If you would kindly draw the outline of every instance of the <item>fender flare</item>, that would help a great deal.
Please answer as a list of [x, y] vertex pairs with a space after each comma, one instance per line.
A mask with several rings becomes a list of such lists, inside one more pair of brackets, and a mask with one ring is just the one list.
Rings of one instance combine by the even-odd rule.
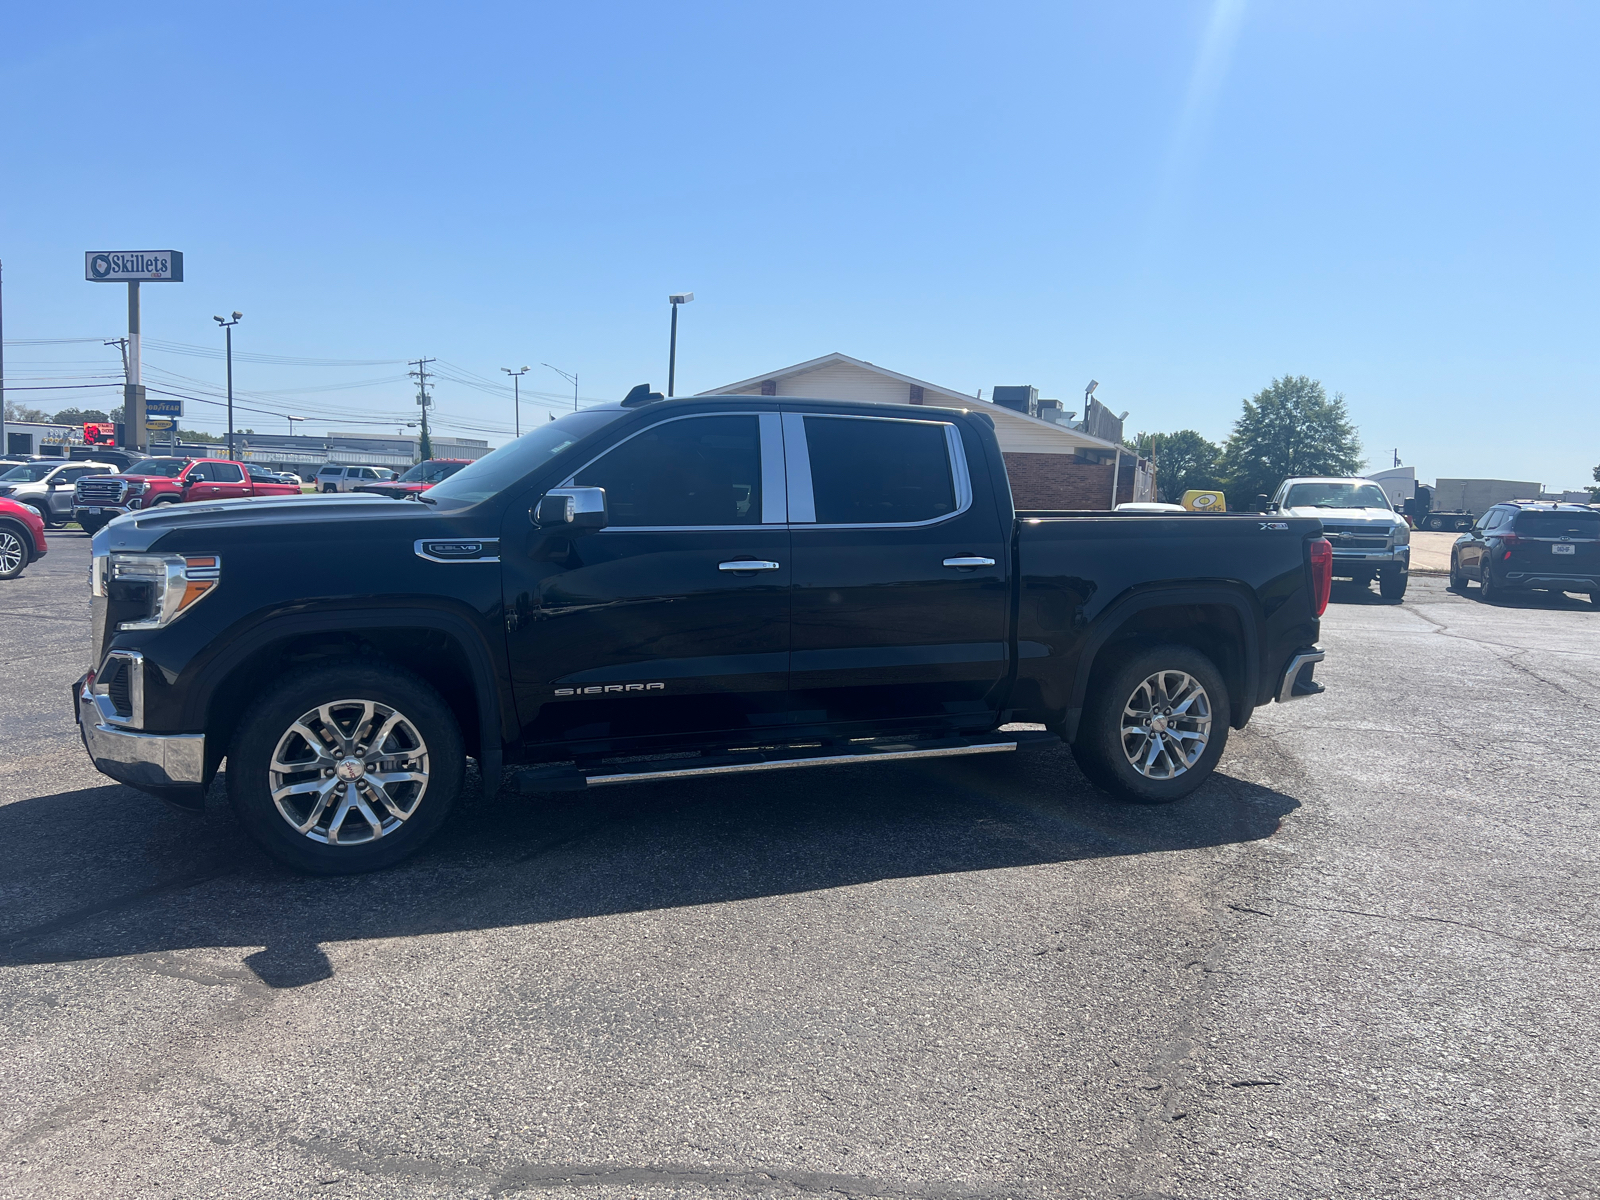
[[269, 617], [247, 632], [228, 640], [224, 649], [204, 666], [183, 705], [187, 726], [203, 728], [217, 685], [244, 661], [273, 642], [304, 634], [335, 633], [366, 628], [420, 627], [434, 629], [454, 637], [464, 650], [478, 708], [479, 736], [478, 760], [486, 794], [491, 794], [497, 786], [503, 762], [505, 708], [498, 693], [493, 655], [480, 629], [464, 615], [426, 606], [377, 609], [333, 609]]
[[1109, 605], [1094, 621], [1082, 647], [1063, 726], [1064, 740], [1074, 741], [1081, 718], [1089, 681], [1097, 654], [1131, 617], [1149, 609], [1179, 605], [1221, 605], [1232, 609], [1238, 618], [1243, 643], [1241, 669], [1244, 686], [1242, 696], [1234, 698], [1238, 728], [1248, 720], [1255, 706], [1255, 691], [1259, 684], [1263, 617], [1244, 585], [1219, 583], [1198, 587], [1190, 585], [1160, 586], [1125, 596]]

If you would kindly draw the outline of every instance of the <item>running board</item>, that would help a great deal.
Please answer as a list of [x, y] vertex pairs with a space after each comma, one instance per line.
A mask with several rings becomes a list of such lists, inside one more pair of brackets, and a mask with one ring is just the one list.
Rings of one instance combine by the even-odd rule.
[[792, 750], [713, 755], [683, 761], [684, 766], [668, 768], [660, 759], [629, 764], [605, 764], [586, 770], [570, 767], [537, 768], [521, 772], [515, 777], [519, 791], [585, 790], [609, 784], [655, 781], [804, 767], [937, 758], [1013, 751], [1061, 744], [1057, 735], [1039, 731], [1023, 731], [995, 741], [950, 738], [921, 743], [895, 742], [869, 743], [850, 753], [795, 754]]

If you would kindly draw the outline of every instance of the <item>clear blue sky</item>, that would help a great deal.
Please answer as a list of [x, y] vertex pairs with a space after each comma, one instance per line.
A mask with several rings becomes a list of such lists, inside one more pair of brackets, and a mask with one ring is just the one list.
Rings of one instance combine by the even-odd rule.
[[[144, 288], [146, 338], [220, 347], [210, 315], [240, 308], [239, 350], [287, 357], [396, 361], [429, 354], [488, 378], [526, 362], [534, 391], [560, 395], [567, 386], [540, 362], [580, 372], [586, 403], [666, 380], [667, 292], [695, 291], [681, 323], [679, 392], [703, 389], [836, 350], [963, 391], [1021, 382], [1072, 402], [1091, 376], [1133, 431], [1192, 427], [1220, 440], [1246, 397], [1281, 373], [1308, 374], [1346, 395], [1374, 469], [1396, 448], [1422, 475], [1490, 475], [1577, 487], [1600, 459], [1599, 5], [1529, 2], [863, 3], [9, 5], [0, 32], [0, 237], [7, 340], [117, 336], [125, 325], [123, 290], [82, 281], [85, 249], [183, 249], [188, 282]], [[308, 432], [416, 412], [399, 368], [238, 363], [237, 386], [313, 418]], [[113, 354], [92, 344], [8, 348], [8, 377], [95, 373]], [[510, 401], [449, 381], [437, 391], [440, 421], [509, 427]], [[152, 350], [150, 366], [219, 385], [220, 361]], [[51, 409], [87, 393], [16, 393]], [[283, 430], [283, 421], [253, 414], [240, 423]], [[185, 424], [221, 427], [194, 405]]]

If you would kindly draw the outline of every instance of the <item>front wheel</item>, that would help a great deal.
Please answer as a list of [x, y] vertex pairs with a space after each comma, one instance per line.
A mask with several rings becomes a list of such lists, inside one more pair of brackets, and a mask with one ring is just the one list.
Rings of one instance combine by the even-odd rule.
[[432, 687], [412, 674], [391, 666], [349, 662], [291, 674], [270, 689], [241, 722], [228, 753], [227, 791], [242, 824], [271, 855], [292, 868], [318, 875], [352, 874], [387, 867], [413, 854], [435, 833], [452, 809], [464, 779], [464, 750], [458, 726], [449, 707]]
[[29, 560], [29, 550], [20, 533], [14, 528], [7, 526], [0, 526], [0, 580], [8, 580], [18, 577], [27, 565]]
[[1403, 599], [1407, 589], [1409, 574], [1396, 570], [1385, 570], [1379, 574], [1379, 591], [1382, 598], [1386, 600], [1397, 601]]
[[1427, 529], [1433, 531], [1438, 531], [1443, 529], [1444, 523], [1441, 517], [1429, 517], [1424, 523]]
[[1174, 643], [1138, 652], [1121, 662], [1091, 688], [1072, 752], [1092, 783], [1121, 800], [1154, 805], [1176, 801], [1193, 792], [1213, 770], [1226, 745], [1230, 705], [1225, 684], [1212, 661], [1195, 649]]

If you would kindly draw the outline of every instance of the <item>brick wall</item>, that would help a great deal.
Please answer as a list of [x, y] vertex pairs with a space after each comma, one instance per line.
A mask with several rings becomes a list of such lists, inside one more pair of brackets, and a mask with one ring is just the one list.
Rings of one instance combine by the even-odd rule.
[[[1003, 457], [1011, 483], [1015, 506], [1020, 509], [1108, 509], [1113, 464], [1084, 463], [1072, 455], [1031, 453], [1005, 453]], [[1135, 472], [1132, 456], [1124, 456], [1117, 498], [1119, 503], [1132, 501]]]

